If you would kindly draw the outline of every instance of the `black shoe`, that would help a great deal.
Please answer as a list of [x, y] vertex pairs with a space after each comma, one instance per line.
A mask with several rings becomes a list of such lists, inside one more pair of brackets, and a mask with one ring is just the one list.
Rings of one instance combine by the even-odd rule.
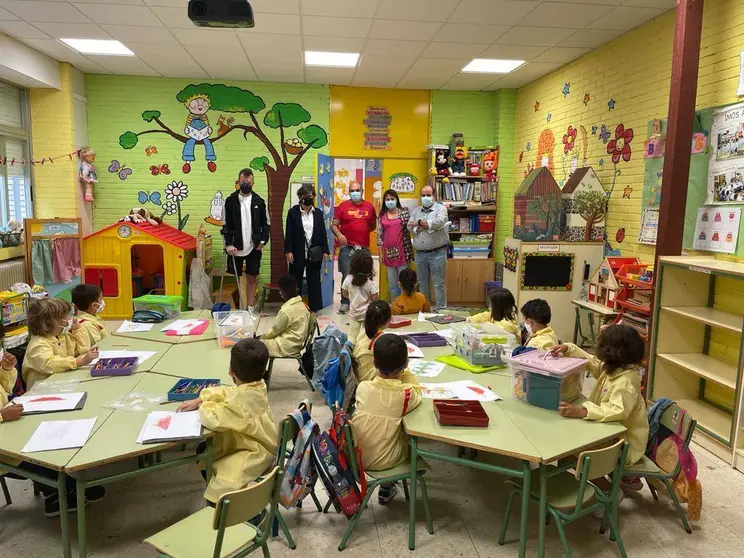
[[396, 496], [398, 491], [396, 486], [394, 483], [388, 486], [381, 485], [378, 491], [378, 504], [384, 506], [391, 502]]
[[249, 523], [256, 527], [260, 527], [267, 515], [267, 513], [266, 509], [265, 509], [260, 512], [260, 513], [249, 520], [248, 523]]
[[[60, 504], [58, 494], [54, 493], [47, 496], [45, 494], [45, 516], [51, 518], [56, 517], [60, 515]], [[68, 512], [73, 512], [77, 511], [77, 505], [76, 494], [73, 492], [67, 492], [67, 498]]]
[[106, 493], [105, 487], [100, 486], [96, 486], [85, 489], [85, 497], [86, 503], [94, 503], [99, 501], [103, 499]]

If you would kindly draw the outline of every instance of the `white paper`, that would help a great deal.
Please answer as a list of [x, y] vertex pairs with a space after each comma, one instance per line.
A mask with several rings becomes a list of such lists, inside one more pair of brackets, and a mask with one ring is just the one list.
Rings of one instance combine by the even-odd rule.
[[426, 322], [428, 318], [433, 317], [437, 315], [436, 313], [428, 313], [420, 312], [418, 316], [418, 322]]
[[457, 397], [451, 387], [453, 382], [449, 383], [421, 383], [422, 392], [421, 394], [423, 398], [436, 399], [453, 399]]
[[11, 404], [22, 404], [24, 408], [24, 414], [35, 412], [50, 412], [72, 410], [76, 407], [86, 392], [75, 392], [72, 393], [29, 394], [15, 398]]
[[441, 383], [422, 383], [422, 397], [434, 399], [452, 399], [456, 398], [461, 400], [480, 401], [484, 402], [491, 401], [496, 401], [501, 399], [498, 395], [488, 388], [482, 386], [470, 380]]
[[454, 333], [452, 329], [449, 328], [445, 329], [437, 330], [435, 333], [440, 336], [444, 338], [448, 341], [450, 341], [454, 339]]
[[131, 321], [125, 320], [116, 332], [119, 333], [129, 333], [146, 332], [151, 331], [154, 324], [148, 323], [135, 323]]
[[408, 349], [408, 358], [423, 358], [424, 354], [420, 348], [410, 342], [406, 342]]
[[412, 373], [421, 378], [429, 378], [438, 376], [443, 371], [446, 366], [444, 363], [424, 360], [417, 360], [409, 362], [408, 370]]
[[92, 366], [102, 359], [119, 358], [138, 357], [138, 365], [141, 364], [151, 357], [156, 354], [156, 351], [138, 351], [116, 350], [106, 350], [104, 351], [99, 351], [99, 357], [91, 361], [90, 365]]
[[697, 250], [713, 251], [731, 254], [736, 252], [741, 214], [741, 208], [718, 206], [702, 207], [698, 209], [693, 248]]
[[195, 319], [192, 320], [188, 319], [183, 319], [179, 320], [176, 320], [164, 327], [159, 331], [184, 331], [188, 332], [195, 327], [199, 326], [203, 320]]
[[149, 413], [146, 418], [137, 440], [139, 444], [174, 440], [199, 438], [201, 435], [201, 428], [200, 413], [197, 411], [180, 413], [168, 411], [155, 411]]
[[22, 450], [23, 453], [27, 453], [61, 449], [78, 448], [83, 447], [87, 441], [96, 422], [97, 418], [66, 421], [47, 421], [41, 422]]

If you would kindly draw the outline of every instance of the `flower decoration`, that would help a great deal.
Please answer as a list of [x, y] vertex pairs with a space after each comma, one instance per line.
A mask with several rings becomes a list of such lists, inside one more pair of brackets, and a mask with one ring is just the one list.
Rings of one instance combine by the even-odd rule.
[[564, 145], [564, 154], [568, 154], [574, 147], [574, 146], [578, 131], [577, 129], [573, 128], [573, 126], [568, 126], [567, 133], [563, 135], [562, 142]]
[[613, 164], [617, 164], [621, 159], [626, 162], [630, 161], [632, 153], [630, 145], [634, 136], [632, 129], [625, 129], [622, 123], [616, 127], [615, 134], [615, 138], [611, 140], [607, 143], [607, 153], [610, 154]]
[[165, 214], [168, 215], [173, 215], [177, 213], [178, 207], [176, 202], [168, 200], [163, 206], [162, 205]]
[[603, 143], [607, 143], [611, 134], [610, 133], [606, 125], [602, 123], [601, 130], [599, 136]]
[[552, 117], [552, 113], [548, 113], [546, 119], [548, 123], [550, 122]]
[[188, 196], [188, 186], [181, 181], [173, 181], [165, 187], [166, 199], [178, 202], [185, 200]]

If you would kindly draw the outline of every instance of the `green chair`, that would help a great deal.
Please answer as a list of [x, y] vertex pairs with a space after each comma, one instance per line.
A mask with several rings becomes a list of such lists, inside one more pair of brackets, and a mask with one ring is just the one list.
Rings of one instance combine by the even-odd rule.
[[[616, 504], [623, 464], [626, 458], [628, 447], [627, 443], [622, 440], [609, 447], [597, 450], [583, 452], [579, 455], [576, 469], [574, 474], [557, 467], [548, 472], [547, 495], [547, 509], [554, 519], [563, 547], [565, 557], [572, 558], [572, 553], [565, 535], [564, 526], [596, 510], [605, 509], [604, 517], [609, 519], [611, 530], [610, 539], [616, 541], [621, 557], [628, 558], [618, 529]], [[514, 486], [509, 493], [499, 541], [500, 546], [504, 544], [512, 504], [515, 496], [522, 492], [522, 487], [509, 480]], [[591, 482], [591, 479], [603, 477], [612, 472], [612, 486], [609, 496]], [[540, 482], [538, 475], [533, 475], [530, 487], [530, 498], [539, 502]], [[539, 541], [541, 548], [544, 541]]]
[[265, 381], [268, 389], [270, 385], [271, 377], [273, 369], [274, 361], [278, 359], [292, 359], [297, 361], [301, 372], [312, 391], [315, 391], [307, 371], [306, 371], [302, 361], [302, 355], [307, 350], [309, 345], [313, 338], [317, 325], [317, 315], [311, 312], [308, 327], [307, 334], [302, 347], [297, 354], [285, 357], [270, 357], [267, 370], [265, 377]]
[[[277, 511], [279, 492], [283, 471], [276, 466], [270, 473], [259, 479], [257, 483], [246, 488], [224, 494], [217, 503], [216, 508], [206, 507], [143, 541], [154, 547], [165, 556], [176, 558], [220, 558], [224, 557], [241, 558], [261, 547], [264, 557], [271, 557], [267, 543], [273, 521]], [[269, 511], [258, 528], [247, 522], [263, 511], [269, 505]]]
[[[659, 480], [664, 484], [674, 504], [677, 513], [688, 535], [692, 532], [685, 513], [678, 499], [672, 486], [672, 481], [680, 474], [681, 466], [679, 460], [673, 472], [668, 473], [664, 472], [650, 459], [644, 455], [642, 460], [638, 463], [623, 469], [623, 476]], [[697, 424], [696, 420], [680, 406], [674, 403], [664, 411], [659, 422], [674, 434], [678, 433], [684, 439], [683, 452], [688, 450]], [[647, 483], [654, 500], [658, 500], [657, 489], [648, 481]], [[680, 420], [683, 421], [680, 429]]]
[[[339, 551], [344, 550], [353, 530], [356, 526], [362, 514], [367, 507], [368, 502], [376, 487], [383, 483], [403, 481], [405, 499], [409, 501], [408, 482], [411, 478], [411, 466], [409, 462], [404, 463], [390, 469], [374, 471], [370, 470], [364, 471], [371, 480], [367, 482], [367, 492], [356, 514], [350, 519], [346, 530], [338, 547]], [[430, 511], [427, 490], [423, 475], [429, 468], [423, 458], [418, 458], [419, 468], [417, 472], [417, 478], [420, 483], [428, 532], [434, 534]], [[345, 429], [345, 435], [347, 443], [347, 452], [354, 477], [357, 483], [361, 482], [359, 475], [361, 467], [357, 460], [353, 430], [351, 424], [346, 424]]]
[[0, 474], [0, 486], [2, 489], [3, 494], [7, 505], [12, 504], [12, 500], [6, 481], [4, 474]]

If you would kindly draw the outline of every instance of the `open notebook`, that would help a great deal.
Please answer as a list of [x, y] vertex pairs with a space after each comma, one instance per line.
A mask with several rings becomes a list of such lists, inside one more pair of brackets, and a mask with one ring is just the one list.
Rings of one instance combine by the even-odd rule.
[[197, 439], [201, 438], [201, 428], [200, 415], [198, 411], [186, 412], [153, 411], [148, 414], [136, 442], [140, 444], [171, 442], [175, 441]]

